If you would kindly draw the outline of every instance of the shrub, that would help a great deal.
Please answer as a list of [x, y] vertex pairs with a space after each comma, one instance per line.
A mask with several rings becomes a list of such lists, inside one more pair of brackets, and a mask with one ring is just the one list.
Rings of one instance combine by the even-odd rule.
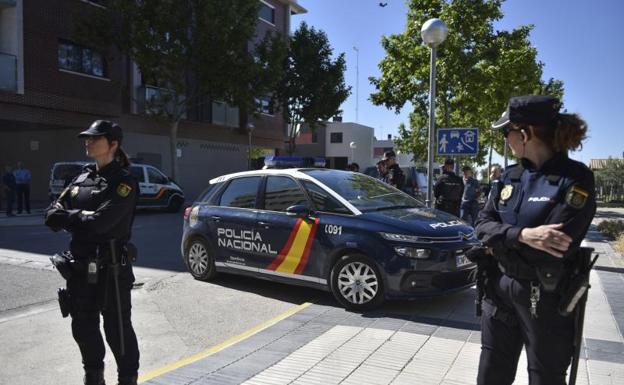
[[624, 234], [621, 234], [617, 239], [615, 245], [615, 249], [618, 253], [623, 254], [624, 254]]
[[617, 238], [624, 233], [624, 221], [620, 220], [604, 220], [597, 226], [599, 231], [606, 237], [613, 240]]

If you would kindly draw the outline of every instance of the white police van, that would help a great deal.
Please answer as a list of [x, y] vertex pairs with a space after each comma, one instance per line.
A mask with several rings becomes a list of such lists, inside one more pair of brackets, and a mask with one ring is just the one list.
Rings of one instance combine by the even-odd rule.
[[[130, 171], [132, 175], [138, 181], [140, 194], [137, 208], [148, 208], [163, 209], [172, 212], [178, 212], [184, 203], [185, 197], [182, 188], [158, 169], [150, 165], [137, 163], [132, 163]], [[74, 161], [70, 162], [59, 162], [54, 164], [51, 170], [49, 186], [49, 196], [50, 200], [55, 200], [66, 186], [78, 175], [82, 172], [83, 168], [91, 162], [82, 161]]]

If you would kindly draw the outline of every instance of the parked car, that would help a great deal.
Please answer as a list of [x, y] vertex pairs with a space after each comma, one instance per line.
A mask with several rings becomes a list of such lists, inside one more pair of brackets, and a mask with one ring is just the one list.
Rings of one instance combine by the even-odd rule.
[[229, 174], [211, 180], [207, 189], [192, 206], [185, 209], [181, 253], [188, 270], [196, 279], [211, 280], [217, 272], [238, 274], [331, 291], [341, 305], [360, 310], [376, 307], [386, 299], [437, 295], [467, 288], [474, 284], [476, 266], [465, 257], [466, 250], [479, 243], [472, 228], [450, 214], [424, 207], [418, 200], [380, 181], [360, 173], [326, 169], [303, 168], [299, 169], [270, 169]]
[[[139, 185], [139, 197], [137, 208], [148, 208], [163, 209], [171, 212], [175, 212], [179, 211], [183, 204], [185, 199], [184, 193], [181, 187], [157, 168], [146, 164], [132, 163], [130, 170], [131, 174], [135, 177]], [[64, 188], [90, 163], [82, 161], [73, 161], [71, 162], [59, 162], [54, 164], [51, 170], [49, 186], [49, 196], [50, 200], [57, 199]]]

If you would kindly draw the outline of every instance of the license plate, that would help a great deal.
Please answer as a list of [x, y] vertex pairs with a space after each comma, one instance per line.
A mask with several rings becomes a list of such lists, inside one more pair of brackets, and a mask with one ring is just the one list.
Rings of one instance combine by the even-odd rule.
[[469, 264], [472, 262], [464, 255], [457, 255], [456, 257], [456, 261], [457, 267], [461, 267]]

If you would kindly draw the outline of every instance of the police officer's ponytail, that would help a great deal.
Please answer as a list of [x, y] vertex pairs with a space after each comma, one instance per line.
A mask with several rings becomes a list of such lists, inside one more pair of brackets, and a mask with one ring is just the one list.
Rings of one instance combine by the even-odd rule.
[[124, 150], [120, 147], [118, 147], [115, 153], [115, 159], [122, 167], [123, 168], [128, 169], [130, 166], [130, 160], [128, 156]]
[[576, 150], [582, 147], [582, 142], [587, 138], [587, 125], [585, 121], [576, 114], [572, 114], [560, 113], [555, 123], [550, 126], [533, 126], [533, 132], [538, 138], [557, 152], [566, 152], [572, 150]]
[[587, 138], [587, 123], [576, 114], [566, 114], [564, 113], [559, 115], [554, 135], [553, 145], [556, 151], [576, 150], [582, 148], [582, 142]]

